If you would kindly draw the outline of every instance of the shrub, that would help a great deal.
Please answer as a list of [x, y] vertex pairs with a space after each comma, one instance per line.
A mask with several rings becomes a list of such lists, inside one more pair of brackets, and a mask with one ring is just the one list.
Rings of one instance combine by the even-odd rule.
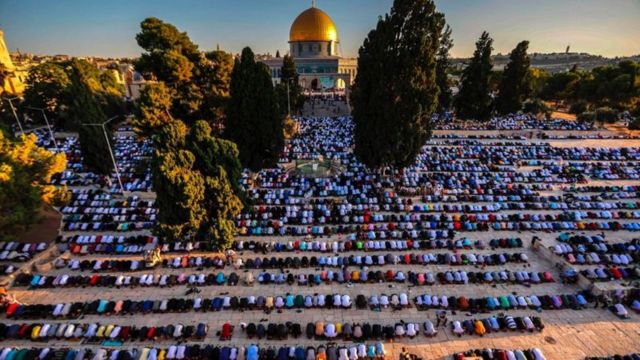
[[582, 122], [592, 122], [596, 120], [596, 113], [591, 111], [586, 111], [577, 115], [577, 121]]
[[605, 122], [610, 123], [614, 123], [617, 121], [618, 117], [618, 113], [619, 112], [614, 109], [607, 107], [603, 107], [596, 109], [596, 117], [597, 121], [604, 123]]
[[540, 99], [530, 99], [523, 104], [523, 111], [526, 113], [539, 114], [541, 113], [548, 117], [551, 113], [551, 109]]
[[589, 110], [588, 107], [589, 107], [587, 102], [583, 100], [580, 100], [570, 105], [569, 113], [577, 115]]

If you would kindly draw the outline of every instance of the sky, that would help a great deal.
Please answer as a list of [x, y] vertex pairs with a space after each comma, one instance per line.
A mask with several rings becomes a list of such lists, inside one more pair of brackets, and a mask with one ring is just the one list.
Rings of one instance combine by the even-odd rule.
[[[187, 33], [202, 50], [212, 50], [219, 44], [222, 49], [237, 53], [245, 46], [249, 46], [257, 53], [287, 53], [289, 27], [297, 15], [311, 5], [312, 0], [24, 0], [0, 0], [0, 27], [4, 29], [6, 43], [11, 51], [19, 50], [36, 54], [64, 54], [77, 56], [128, 57], [138, 56], [141, 50], [134, 41], [142, 19], [153, 16], [173, 24]], [[529, 52], [563, 52], [568, 44], [572, 51], [603, 55], [608, 57], [640, 54], [640, 0], [436, 0], [438, 11], [443, 12], [453, 31], [454, 47], [451, 54], [455, 57], [465, 57], [472, 54], [475, 42], [483, 30], [487, 30], [494, 39], [494, 52], [506, 54], [521, 40], [530, 40]], [[329, 14], [337, 25], [343, 56], [355, 56], [369, 30], [374, 27], [379, 16], [388, 12], [393, 0], [318, 0], [318, 6]]]

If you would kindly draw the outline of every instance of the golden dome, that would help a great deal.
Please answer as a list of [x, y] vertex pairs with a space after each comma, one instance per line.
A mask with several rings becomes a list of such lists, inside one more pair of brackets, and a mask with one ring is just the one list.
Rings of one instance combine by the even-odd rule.
[[307, 41], [329, 41], [338, 42], [338, 34], [336, 26], [330, 17], [323, 11], [315, 7], [311, 7], [300, 14], [294, 21], [290, 30], [290, 42]]

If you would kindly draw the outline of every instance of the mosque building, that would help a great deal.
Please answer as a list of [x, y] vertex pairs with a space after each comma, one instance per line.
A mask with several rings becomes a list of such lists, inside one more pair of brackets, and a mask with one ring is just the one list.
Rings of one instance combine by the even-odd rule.
[[[337, 27], [329, 15], [314, 5], [297, 16], [290, 29], [289, 40], [289, 53], [293, 58], [299, 74], [300, 85], [307, 91], [348, 90], [354, 80], [357, 73], [357, 59], [341, 57], [340, 41]], [[270, 67], [274, 83], [279, 83], [283, 58], [270, 58], [262, 61]]]

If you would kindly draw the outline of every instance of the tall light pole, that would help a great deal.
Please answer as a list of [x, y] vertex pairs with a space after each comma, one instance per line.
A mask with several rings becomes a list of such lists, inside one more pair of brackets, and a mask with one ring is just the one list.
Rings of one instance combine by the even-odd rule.
[[42, 108], [27, 106], [26, 108], [34, 110], [37, 110], [41, 112], [48, 128], [51, 139], [52, 140], [55, 147], [56, 152], [60, 152], [53, 132], [50, 124], [46, 115], [46, 112]]
[[24, 134], [24, 130], [22, 125], [20, 121], [15, 108], [12, 102], [12, 100], [19, 99], [18, 97], [14, 97], [12, 98], [5, 98], [9, 103], [13, 114], [20, 129], [21, 134]]
[[123, 195], [125, 195], [125, 191], [123, 186], [118, 168], [113, 151], [110, 144], [110, 140], [105, 127], [106, 123], [107, 124], [120, 116], [116, 115], [103, 123], [87, 124], [81, 124], [84, 126], [98, 126], [102, 128], [105, 138], [112, 161], [117, 178], [120, 189]]

